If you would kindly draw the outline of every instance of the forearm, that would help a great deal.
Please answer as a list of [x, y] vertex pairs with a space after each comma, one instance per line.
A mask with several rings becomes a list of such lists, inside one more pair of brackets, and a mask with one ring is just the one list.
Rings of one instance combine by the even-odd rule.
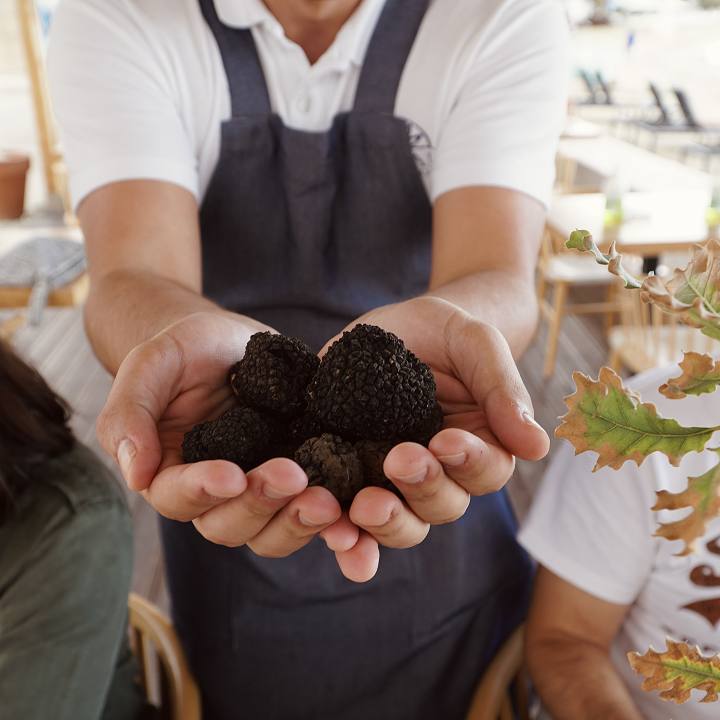
[[150, 272], [125, 270], [113, 272], [99, 278], [93, 278], [92, 289], [85, 308], [85, 321], [87, 333], [96, 355], [108, 371], [115, 374], [126, 355], [137, 345], [152, 337], [173, 323], [196, 312], [208, 312], [229, 315], [238, 320], [238, 326], [246, 324], [248, 335], [260, 328], [260, 324], [247, 317], [230, 313], [191, 289]]
[[458, 306], [482, 322], [492, 325], [502, 332], [516, 358], [522, 355], [532, 339], [537, 321], [537, 300], [532, 282], [514, 273], [498, 270], [487, 270], [457, 279], [429, 290], [427, 295], [443, 299]]
[[608, 654], [603, 648], [575, 639], [539, 642], [528, 648], [528, 658], [530, 673], [542, 701], [554, 720], [575, 720], [581, 717], [585, 720], [643, 720], [630, 695], [627, 688], [613, 666]]

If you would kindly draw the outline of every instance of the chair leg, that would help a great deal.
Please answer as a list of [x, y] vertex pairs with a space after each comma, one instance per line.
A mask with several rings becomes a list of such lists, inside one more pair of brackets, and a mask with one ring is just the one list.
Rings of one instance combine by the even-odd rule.
[[541, 305], [544, 300], [547, 286], [546, 280], [541, 268], [538, 273], [536, 288], [538, 304]]
[[610, 368], [619, 374], [622, 370], [622, 366], [623, 366], [619, 351], [617, 349], [613, 349], [609, 352], [607, 363]]
[[549, 322], [545, 364], [544, 365], [543, 376], [546, 378], [551, 376], [554, 372], [558, 343], [565, 303], [567, 297], [568, 285], [564, 282], [558, 282], [555, 286], [553, 301], [553, 314]]
[[[605, 336], [608, 336], [615, 320], [616, 311], [609, 310], [604, 315], [604, 328]], [[609, 303], [614, 303], [617, 298], [617, 286], [613, 283], [608, 286], [606, 297], [606, 301]]]

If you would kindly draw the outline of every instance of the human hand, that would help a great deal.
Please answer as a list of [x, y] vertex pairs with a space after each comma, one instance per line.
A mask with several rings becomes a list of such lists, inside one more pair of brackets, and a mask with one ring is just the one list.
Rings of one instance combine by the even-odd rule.
[[246, 544], [260, 556], [285, 557], [308, 543], [314, 536], [333, 526], [324, 536], [329, 548], [348, 554], [348, 563], [363, 555], [368, 541], [358, 542], [358, 529], [341, 516], [340, 506], [330, 492], [320, 487], [307, 487], [307, 476], [297, 464], [285, 458], [274, 458], [251, 470], [220, 460], [183, 464], [181, 446], [184, 434], [199, 422], [217, 417], [235, 402], [227, 381], [228, 368], [241, 356], [252, 333], [269, 329], [228, 313], [201, 312], [184, 318], [130, 352], [121, 366], [98, 422], [98, 437], [105, 450], [117, 459], [128, 486], [141, 494], [161, 515], [179, 521], [192, 521], [201, 534], [214, 543], [235, 547]]
[[[437, 395], [445, 415], [444, 429], [432, 438], [428, 448], [415, 443], [402, 443], [391, 450], [384, 462], [384, 471], [404, 496], [405, 503], [389, 491], [375, 487], [365, 488], [355, 497], [349, 512], [349, 520], [360, 529], [367, 556], [377, 551], [376, 544], [405, 549], [423, 541], [431, 525], [452, 522], [464, 514], [472, 497], [500, 490], [512, 475], [515, 456], [529, 460], [539, 460], [548, 452], [549, 437], [534, 420], [531, 401], [520, 377], [506, 341], [498, 330], [477, 320], [453, 304], [437, 298], [423, 297], [371, 311], [357, 321], [379, 326], [401, 337], [408, 348], [431, 367], [437, 384]], [[341, 551], [335, 554], [342, 569], [349, 563], [357, 575], [370, 571], [370, 566], [357, 568], [357, 556], [347, 556]]]

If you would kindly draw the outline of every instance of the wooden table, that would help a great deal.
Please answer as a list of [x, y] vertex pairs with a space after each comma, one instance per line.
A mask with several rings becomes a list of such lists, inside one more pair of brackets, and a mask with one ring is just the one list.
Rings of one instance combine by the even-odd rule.
[[565, 139], [560, 141], [558, 149], [558, 159], [577, 163], [578, 185], [593, 185], [599, 188], [611, 177], [617, 177], [628, 191], [646, 191], [699, 188], [710, 190], [713, 183], [712, 176], [708, 173], [689, 167], [678, 161], [665, 157], [613, 137], [604, 136], [592, 139]]
[[599, 193], [562, 195], [555, 198], [548, 213], [547, 226], [557, 245], [565, 241], [572, 231], [580, 228], [590, 231], [598, 244], [606, 247], [611, 240], [616, 240], [618, 252], [649, 257], [672, 251], [686, 251], [695, 244], [707, 239], [709, 233], [706, 221], [706, 211], [710, 201], [710, 192], [701, 188], [671, 192], [664, 191], [628, 193], [623, 196], [624, 221], [616, 230], [606, 231], [604, 227], [605, 196]]

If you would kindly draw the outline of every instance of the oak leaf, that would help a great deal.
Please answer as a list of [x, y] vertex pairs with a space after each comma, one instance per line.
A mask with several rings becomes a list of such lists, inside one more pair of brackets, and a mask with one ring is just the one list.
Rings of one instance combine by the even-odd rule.
[[696, 247], [691, 260], [686, 268], [675, 270], [668, 281], [653, 275], [644, 280], [641, 290], [643, 299], [656, 305], [666, 312], [679, 315], [684, 322], [701, 330], [707, 336], [720, 340], [720, 242], [713, 237]]
[[715, 361], [713, 357], [695, 352], [685, 352], [683, 359], [679, 364], [682, 374], [675, 378], [671, 378], [659, 388], [659, 392], [671, 399], [681, 399], [689, 395], [698, 395], [714, 392], [720, 383], [720, 361]]
[[[666, 510], [675, 510], [688, 507], [693, 509], [686, 517], [673, 522], [661, 524], [654, 535], [671, 540], [682, 540], [686, 547], [676, 555], [682, 556], [690, 554], [696, 541], [704, 535], [708, 523], [720, 514], [720, 462], [701, 476], [689, 478], [687, 489], [679, 493], [671, 493], [664, 490], [657, 492], [653, 511]], [[720, 448], [713, 448], [712, 451], [720, 455]]]
[[679, 704], [686, 702], [690, 698], [692, 689], [703, 691], [705, 695], [699, 702], [717, 702], [720, 692], [720, 656], [705, 657], [700, 654], [699, 650], [685, 643], [677, 642], [668, 639], [666, 652], [659, 653], [651, 649], [644, 655], [631, 651], [627, 655], [630, 664], [634, 671], [645, 678], [641, 688], [646, 691], [660, 691], [660, 698]]
[[630, 459], [639, 465], [653, 452], [663, 452], [673, 465], [677, 465], [681, 457], [689, 452], [702, 450], [718, 427], [683, 427], [675, 420], [662, 417], [652, 403], [642, 403], [638, 395], [623, 386], [621, 379], [611, 368], [602, 367], [597, 382], [580, 372], [573, 373], [576, 389], [575, 393], [565, 398], [568, 411], [561, 419], [561, 423], [556, 430], [556, 436], [570, 441], [578, 454], [590, 450], [599, 454], [593, 471], [606, 466], [617, 469]]

